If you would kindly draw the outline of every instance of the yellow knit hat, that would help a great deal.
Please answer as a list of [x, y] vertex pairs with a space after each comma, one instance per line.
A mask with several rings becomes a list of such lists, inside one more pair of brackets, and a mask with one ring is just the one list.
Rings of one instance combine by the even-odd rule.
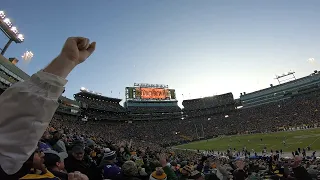
[[167, 176], [164, 172], [164, 171], [161, 167], [157, 167], [156, 169], [157, 170], [153, 172], [150, 176], [150, 180], [167, 180]]

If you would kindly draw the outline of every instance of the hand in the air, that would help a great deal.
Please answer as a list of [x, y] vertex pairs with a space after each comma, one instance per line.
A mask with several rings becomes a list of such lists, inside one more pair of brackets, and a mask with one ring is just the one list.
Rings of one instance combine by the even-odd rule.
[[89, 179], [86, 175], [81, 173], [77, 171], [73, 172], [75, 173], [69, 173], [68, 176], [68, 180], [89, 180]]
[[245, 166], [245, 165], [244, 161], [240, 160], [236, 162], [236, 166], [239, 167], [237, 168], [243, 170]]
[[83, 62], [93, 53], [95, 49], [96, 43], [94, 42], [90, 44], [90, 43], [89, 39], [81, 37], [71, 37], [66, 40], [61, 52], [48, 66], [43, 69], [43, 71], [60, 77], [62, 78], [66, 78], [71, 71], [79, 64]]
[[66, 41], [59, 56], [63, 59], [71, 61], [77, 65], [83, 62], [94, 52], [96, 44], [96, 42], [94, 42], [90, 43], [90, 40], [88, 38], [80, 37], [71, 37], [66, 40]]
[[163, 153], [159, 155], [159, 161], [162, 166], [163, 167], [167, 166], [167, 158], [166, 154]]

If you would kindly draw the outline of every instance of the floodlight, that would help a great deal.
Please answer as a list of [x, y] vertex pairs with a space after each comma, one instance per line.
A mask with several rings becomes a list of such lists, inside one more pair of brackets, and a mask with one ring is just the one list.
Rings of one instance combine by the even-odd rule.
[[5, 18], [5, 14], [4, 11], [0, 11], [0, 18], [3, 19]]
[[33, 58], [34, 54], [30, 51], [26, 51], [22, 56], [22, 59], [28, 62]]
[[6, 25], [10, 27], [12, 27], [12, 24], [9, 18], [6, 18], [2, 21], [5, 22]]
[[[4, 54], [12, 42], [18, 43], [22, 43], [24, 41], [24, 37], [23, 34], [20, 34], [17, 27], [15, 26], [13, 26], [13, 24], [11, 21], [6, 15], [4, 11], [0, 11], [0, 29], [9, 39], [5, 46], [3, 47], [1, 51], [1, 55], [5, 55]], [[32, 57], [32, 53], [28, 55], [31, 55]]]
[[12, 26], [10, 30], [16, 34], [19, 34], [19, 32], [17, 28], [18, 27], [13, 26], [13, 28]]
[[24, 41], [24, 37], [23, 34], [18, 34], [17, 37], [21, 42]]
[[308, 62], [313, 63], [315, 62], [315, 58], [310, 58], [309, 57]]

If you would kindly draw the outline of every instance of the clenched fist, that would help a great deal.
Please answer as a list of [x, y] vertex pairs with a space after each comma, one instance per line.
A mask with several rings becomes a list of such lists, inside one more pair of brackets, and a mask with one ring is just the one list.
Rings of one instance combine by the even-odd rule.
[[66, 78], [71, 71], [79, 64], [85, 61], [94, 51], [96, 46], [95, 42], [90, 43], [89, 39], [82, 37], [71, 37], [66, 40], [66, 41], [62, 49], [60, 54], [45, 68], [42, 70], [45, 72], [53, 74], [63, 78]]
[[87, 176], [77, 171], [73, 172], [75, 173], [69, 173], [68, 176], [68, 180], [89, 180]]
[[96, 44], [96, 42], [94, 42], [90, 43], [90, 40], [88, 38], [80, 37], [71, 37], [67, 39], [64, 45], [60, 54], [61, 58], [66, 59], [64, 60], [69, 60], [73, 62], [77, 65], [83, 62], [94, 52]]

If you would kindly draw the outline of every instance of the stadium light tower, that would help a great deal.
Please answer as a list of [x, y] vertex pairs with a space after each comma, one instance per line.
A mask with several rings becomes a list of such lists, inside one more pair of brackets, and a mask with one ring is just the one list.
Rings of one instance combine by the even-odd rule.
[[9, 39], [5, 46], [4, 47], [1, 52], [1, 55], [5, 55], [4, 54], [10, 45], [13, 41], [16, 43], [21, 43], [24, 41], [24, 37], [23, 34], [19, 33], [17, 27], [13, 26], [12, 22], [11, 21], [6, 15], [3, 10], [2, 12], [0, 9], [0, 28], [2, 31]]

